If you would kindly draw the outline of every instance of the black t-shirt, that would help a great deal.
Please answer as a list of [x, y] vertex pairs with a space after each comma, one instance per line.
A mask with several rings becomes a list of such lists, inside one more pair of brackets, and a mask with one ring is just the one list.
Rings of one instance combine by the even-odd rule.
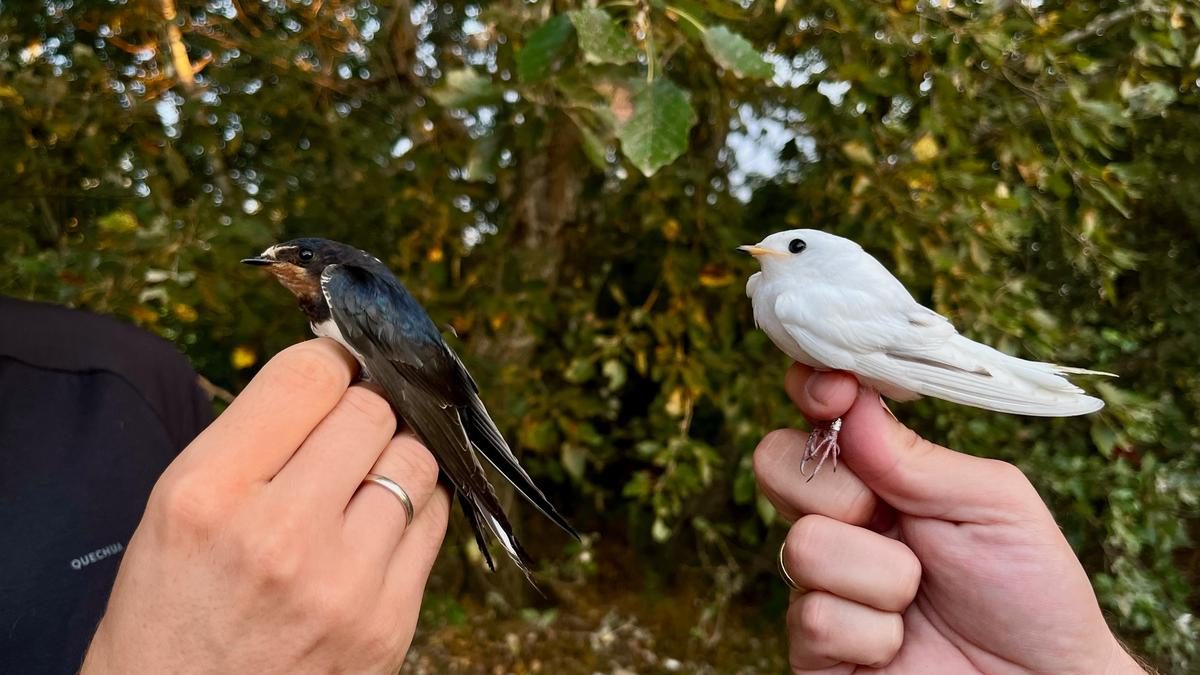
[[75, 673], [102, 614], [125, 546], [141, 517], [151, 488], [162, 471], [211, 419], [212, 410], [187, 360], [168, 342], [108, 317], [0, 297], [0, 673]]

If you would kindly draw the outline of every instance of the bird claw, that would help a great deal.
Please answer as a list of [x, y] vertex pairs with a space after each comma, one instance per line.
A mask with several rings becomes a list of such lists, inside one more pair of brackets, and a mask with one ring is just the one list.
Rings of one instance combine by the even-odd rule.
[[[808, 437], [800, 466], [801, 475], [807, 477], [807, 482], [813, 479], [827, 460], [832, 457], [833, 467], [836, 472], [840, 448], [838, 444], [838, 437], [843, 421], [839, 418], [827, 424], [822, 423], [815, 425]], [[811, 473], [806, 473], [806, 467], [813, 459], [817, 459], [817, 463]]]

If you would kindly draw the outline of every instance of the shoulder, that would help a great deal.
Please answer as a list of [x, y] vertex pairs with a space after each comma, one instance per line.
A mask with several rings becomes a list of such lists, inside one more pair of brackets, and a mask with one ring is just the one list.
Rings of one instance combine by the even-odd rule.
[[34, 365], [62, 370], [98, 370], [135, 371], [147, 368], [166, 368], [178, 374], [192, 372], [187, 360], [168, 341], [111, 317], [80, 310], [0, 296], [0, 313], [9, 329], [0, 332], [0, 353], [27, 361]]
[[378, 315], [374, 320], [394, 322], [398, 319], [408, 329], [441, 336], [423, 307], [398, 278], [384, 265], [373, 259], [370, 265], [357, 263], [329, 265], [322, 275], [322, 282], [327, 294], [337, 295], [336, 299], [327, 297], [331, 303], [343, 305], [354, 313], [365, 312]]
[[156, 412], [172, 438], [181, 448], [211, 420], [211, 406], [206, 396], [200, 391], [196, 374], [187, 359], [168, 341], [114, 318], [85, 311], [0, 296], [0, 315], [6, 328], [0, 331], [0, 356], [18, 360], [36, 368], [64, 372], [109, 372], [128, 382]]

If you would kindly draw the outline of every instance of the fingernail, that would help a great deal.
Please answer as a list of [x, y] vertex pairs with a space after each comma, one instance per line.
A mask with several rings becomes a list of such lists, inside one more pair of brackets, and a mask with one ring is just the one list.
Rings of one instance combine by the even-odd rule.
[[805, 389], [810, 398], [816, 402], [822, 404], [827, 404], [827, 398], [821, 390], [821, 385], [827, 378], [820, 373], [815, 373], [810, 376], [805, 384]]
[[882, 395], [880, 395], [879, 400], [880, 404], [887, 413], [891, 416], [893, 420], [899, 422], [897, 417], [887, 404]]

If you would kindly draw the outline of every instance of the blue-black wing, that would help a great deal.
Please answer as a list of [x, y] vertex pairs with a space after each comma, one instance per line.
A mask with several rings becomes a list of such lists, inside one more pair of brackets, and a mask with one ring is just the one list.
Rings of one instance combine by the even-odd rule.
[[371, 378], [383, 388], [392, 407], [436, 457], [446, 477], [457, 491], [489, 567], [493, 564], [482, 537], [481, 522], [490, 529], [507, 552], [523, 569], [529, 562], [474, 451], [484, 456], [526, 499], [567, 532], [578, 536], [526, 473], [492, 421], [480, 399], [476, 383], [443, 338], [423, 308], [389, 272], [348, 265], [330, 265], [322, 276], [322, 287], [330, 306], [332, 317], [346, 342], [360, 353]]

